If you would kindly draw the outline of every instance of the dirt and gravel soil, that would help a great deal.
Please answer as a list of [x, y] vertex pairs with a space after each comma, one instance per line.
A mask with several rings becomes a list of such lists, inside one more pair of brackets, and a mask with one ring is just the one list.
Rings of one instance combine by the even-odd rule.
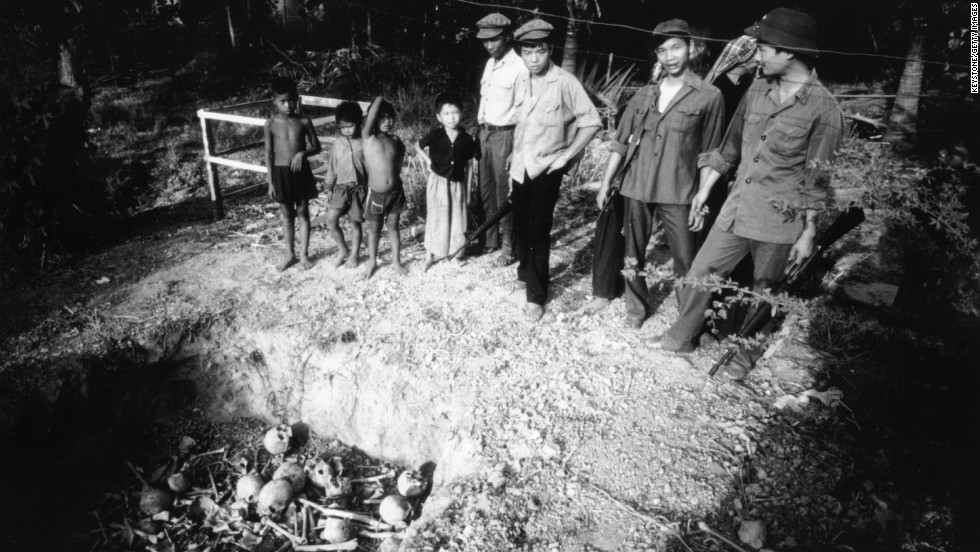
[[[101, 359], [127, 351], [150, 351], [128, 357], [145, 361], [166, 360], [176, 335], [185, 349], [196, 337], [209, 344], [236, 335], [229, 328], [261, 329], [292, 336], [284, 348], [314, 344], [354, 372], [379, 364], [395, 378], [410, 377], [420, 395], [397, 397], [421, 410], [450, 396], [466, 398], [434, 416], [452, 420], [447, 431], [474, 445], [464, 465], [439, 479], [422, 516], [411, 526], [408, 550], [753, 550], [895, 550], [898, 519], [907, 529], [939, 524], [951, 514], [940, 507], [912, 520], [894, 509], [895, 492], [854, 472], [856, 449], [845, 437], [852, 420], [845, 402], [812, 400], [796, 412], [774, 406], [778, 398], [818, 388], [811, 371], [819, 366], [820, 356], [800, 343], [806, 329], [793, 328], [743, 386], [704, 376], [721, 349], [715, 347], [689, 357], [636, 353], [640, 343], [663, 331], [677, 311], [669, 291], [657, 290], [662, 306], [640, 331], [624, 329], [623, 301], [591, 317], [579, 311], [590, 296], [591, 244], [595, 213], [592, 190], [568, 189], [559, 206], [552, 259], [554, 290], [544, 318], [532, 326], [523, 317], [524, 294], [513, 267], [495, 268], [489, 255], [439, 264], [423, 275], [421, 238], [406, 228], [408, 276], [398, 276], [388, 263], [387, 241], [382, 241], [382, 264], [373, 278], [362, 282], [355, 271], [332, 267], [333, 246], [322, 229], [312, 239], [313, 269], [275, 272], [283, 250], [275, 206], [256, 194], [229, 199], [225, 221], [207, 222], [207, 204], [195, 201], [141, 215], [134, 236], [4, 294], [3, 359], [0, 372], [11, 393], [37, 394], [66, 373], [65, 359]], [[138, 441], [122, 446], [110, 437], [103, 448], [87, 456], [106, 456], [98, 478], [111, 493], [132, 482], [118, 456], [139, 449]], [[290, 418], [305, 411], [303, 392], [274, 386], [276, 410], [225, 413], [263, 415], [265, 423], [310, 421]], [[0, 410], [4, 431], [17, 427], [32, 410], [10, 403]], [[191, 397], [159, 407], [164, 414], [214, 407]], [[669, 263], [663, 243], [656, 243], [649, 254], [659, 263]], [[317, 438], [357, 438], [349, 427]], [[95, 506], [75, 499], [76, 517]], [[140, 379], [138, 366], [122, 371], [120, 377]], [[166, 429], [175, 416], [161, 415], [154, 420]], [[19, 520], [43, 513], [21, 512]], [[45, 501], [26, 502], [42, 509]]]

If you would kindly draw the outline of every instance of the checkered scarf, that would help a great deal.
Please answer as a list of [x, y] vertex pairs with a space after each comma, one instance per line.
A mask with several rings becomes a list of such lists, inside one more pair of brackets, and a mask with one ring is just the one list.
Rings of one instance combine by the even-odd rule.
[[705, 82], [712, 83], [718, 77], [724, 74], [733, 68], [743, 64], [751, 60], [756, 51], [756, 40], [749, 36], [743, 35], [738, 38], [729, 42], [725, 47], [718, 59], [705, 77]]

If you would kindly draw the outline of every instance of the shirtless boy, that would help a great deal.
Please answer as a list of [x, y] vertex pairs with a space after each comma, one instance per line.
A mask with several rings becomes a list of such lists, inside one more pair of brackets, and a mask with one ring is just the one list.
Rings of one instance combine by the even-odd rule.
[[394, 127], [395, 113], [392, 105], [379, 96], [370, 105], [362, 131], [364, 159], [367, 171], [369, 192], [364, 211], [364, 218], [368, 241], [369, 259], [363, 269], [363, 279], [371, 278], [377, 266], [377, 255], [382, 223], [386, 226], [391, 245], [393, 265], [399, 274], [407, 274], [407, 270], [401, 263], [399, 227], [400, 213], [406, 209], [406, 203], [400, 171], [405, 152], [405, 146], [398, 137], [390, 133]]
[[[284, 238], [287, 246], [287, 256], [278, 266], [278, 270], [282, 271], [299, 262], [304, 271], [312, 267], [308, 254], [310, 225], [309, 200], [316, 197], [317, 191], [307, 158], [320, 152], [321, 146], [310, 119], [301, 117], [297, 113], [298, 95], [295, 83], [288, 78], [276, 78], [272, 85], [273, 103], [277, 113], [265, 122], [264, 130], [266, 166], [268, 170], [269, 196], [279, 203], [282, 220]], [[297, 262], [294, 246], [295, 230], [294, 223], [299, 217], [301, 253]]]
[[[362, 237], [363, 208], [367, 194], [366, 176], [360, 126], [363, 118], [361, 107], [356, 102], [343, 102], [337, 108], [336, 119], [341, 135], [336, 141], [328, 164], [324, 185], [329, 194], [327, 217], [327, 229], [339, 249], [334, 266], [339, 267], [345, 264], [348, 269], [356, 268]], [[349, 216], [351, 225], [352, 243], [348, 249], [339, 221], [345, 213]]]

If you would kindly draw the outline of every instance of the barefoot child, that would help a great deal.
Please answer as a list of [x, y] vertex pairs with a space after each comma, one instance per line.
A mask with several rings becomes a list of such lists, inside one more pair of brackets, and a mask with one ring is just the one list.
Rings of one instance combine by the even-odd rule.
[[467, 224], [466, 207], [470, 165], [471, 160], [479, 157], [479, 150], [473, 138], [458, 126], [461, 118], [461, 103], [458, 98], [441, 94], [436, 100], [437, 120], [443, 125], [422, 137], [417, 146], [418, 152], [431, 170], [427, 185], [425, 243], [427, 258], [424, 270], [428, 269], [436, 260], [445, 257], [463, 247], [465, 243], [465, 231]]
[[399, 226], [400, 213], [405, 209], [406, 204], [400, 171], [406, 147], [397, 136], [390, 134], [394, 126], [395, 112], [392, 105], [379, 96], [371, 103], [362, 132], [364, 156], [367, 171], [369, 191], [365, 206], [364, 220], [368, 236], [368, 247], [369, 259], [363, 270], [363, 279], [371, 278], [377, 265], [377, 253], [382, 224], [386, 226], [391, 245], [393, 265], [399, 274], [407, 274], [407, 269], [401, 264]]
[[266, 166], [268, 170], [269, 196], [279, 203], [282, 220], [284, 238], [287, 245], [287, 256], [277, 269], [282, 271], [297, 263], [294, 246], [295, 230], [295, 219], [299, 217], [301, 249], [299, 261], [303, 269], [309, 269], [312, 265], [308, 257], [310, 223], [308, 202], [318, 194], [307, 158], [320, 152], [321, 146], [310, 119], [301, 117], [296, 113], [298, 95], [295, 83], [288, 78], [276, 78], [272, 85], [273, 103], [277, 113], [265, 123], [264, 130]]
[[[364, 203], [367, 195], [367, 182], [361, 136], [362, 110], [356, 102], [343, 102], [337, 108], [336, 119], [341, 135], [334, 144], [325, 181], [325, 188], [329, 195], [327, 218], [327, 226], [330, 234], [339, 250], [334, 266], [338, 267], [346, 262], [346, 268], [356, 268], [361, 242]], [[351, 250], [347, 247], [343, 233], [339, 225], [339, 218], [348, 213], [351, 223]]]

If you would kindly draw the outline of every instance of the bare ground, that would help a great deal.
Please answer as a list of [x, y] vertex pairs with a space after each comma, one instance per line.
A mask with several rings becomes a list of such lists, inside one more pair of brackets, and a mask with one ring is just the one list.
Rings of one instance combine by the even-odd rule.
[[[163, 354], [172, 335], [188, 336], [187, 327], [234, 326], [292, 334], [290, 345], [315, 343], [356, 373], [379, 362], [396, 374], [409, 374], [421, 396], [404, 396], [406, 403], [440, 403], [440, 396], [466, 396], [467, 401], [444, 415], [460, 423], [451, 429], [477, 445], [474, 462], [439, 479], [424, 516], [411, 527], [413, 550], [718, 550], [753, 547], [738, 538], [741, 521], [758, 520], [768, 529], [765, 546], [773, 550], [890, 549], [917, 527], [950, 514], [941, 508], [913, 520], [894, 512], [893, 495], [853, 472], [855, 449], [844, 433], [853, 420], [844, 406], [829, 408], [816, 401], [798, 414], [775, 409], [776, 398], [810, 389], [821, 357], [800, 342], [806, 330], [795, 328], [743, 387], [705, 377], [720, 348], [687, 357], [636, 354], [636, 346], [662, 331], [677, 312], [673, 297], [660, 289], [661, 308], [639, 331], [622, 329], [625, 314], [621, 300], [593, 317], [579, 312], [590, 295], [591, 241], [595, 211], [590, 190], [567, 190], [558, 210], [552, 259], [554, 290], [544, 320], [532, 326], [520, 314], [525, 299], [513, 268], [493, 268], [488, 256], [438, 265], [423, 275], [421, 240], [406, 229], [409, 276], [398, 276], [387, 262], [388, 250], [382, 240], [382, 264], [373, 279], [361, 282], [353, 270], [331, 268], [332, 245], [324, 231], [314, 233], [311, 249], [316, 265], [310, 270], [274, 271], [282, 252], [275, 207], [256, 195], [229, 200], [225, 221], [207, 223], [207, 205], [197, 201], [140, 215], [134, 236], [40, 279], [5, 289], [2, 375], [18, 389], [43, 387], [61, 358], [98, 355], [130, 343]], [[273, 386], [277, 409], [260, 413], [268, 423], [304, 412], [302, 391], [284, 397], [285, 388]], [[336, 436], [358, 447], [356, 433], [338, 426]], [[3, 429], [13, 426], [19, 411], [6, 409]], [[661, 243], [650, 254], [659, 263], [669, 262]], [[699, 529], [699, 520], [733, 543]], [[213, 342], [233, 333], [214, 332], [205, 338]], [[327, 374], [303, 374], [312, 380]]]

